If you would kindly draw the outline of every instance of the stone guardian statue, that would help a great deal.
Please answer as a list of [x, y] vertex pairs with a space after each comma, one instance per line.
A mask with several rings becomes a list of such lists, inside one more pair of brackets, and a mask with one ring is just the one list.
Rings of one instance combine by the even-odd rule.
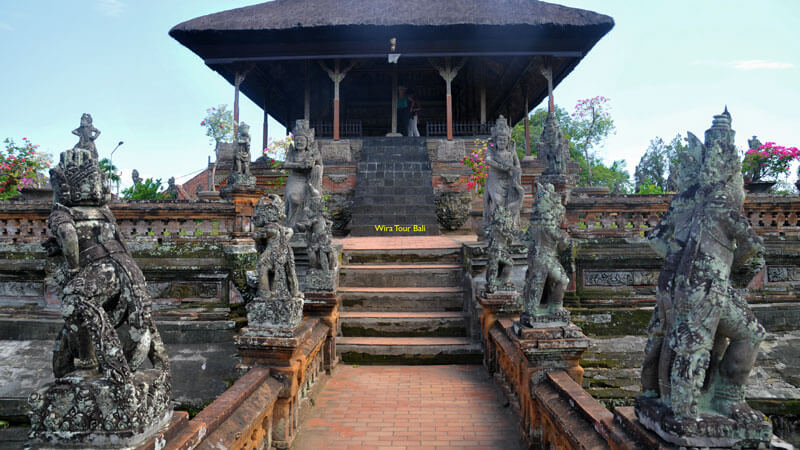
[[538, 324], [551, 324], [555, 322], [566, 324], [569, 320], [569, 313], [563, 306], [563, 297], [569, 282], [569, 278], [559, 259], [559, 254], [570, 247], [570, 238], [561, 228], [565, 213], [565, 208], [561, 202], [561, 195], [555, 192], [551, 184], [542, 185], [536, 182], [536, 190], [527, 234], [528, 248], [526, 276], [522, 299], [524, 309], [520, 321], [524, 326], [534, 327]]
[[284, 197], [286, 204], [286, 225], [294, 229], [297, 223], [308, 220], [305, 214], [306, 208], [312, 197], [321, 196], [322, 188], [323, 164], [321, 154], [315, 141], [314, 129], [310, 128], [308, 121], [298, 120], [293, 131], [294, 136], [282, 168], [291, 170], [286, 183]]
[[511, 134], [512, 131], [502, 114], [491, 129], [491, 137], [488, 144], [485, 161], [489, 168], [484, 190], [484, 205], [483, 218], [484, 224], [489, 224], [492, 220], [494, 210], [499, 206], [505, 208], [511, 216], [512, 222], [515, 227], [519, 225], [519, 218], [524, 192], [521, 182], [521, 168], [520, 163]]
[[[667, 254], [674, 273], [658, 287], [669, 296], [660, 298], [658, 315], [663, 322], [663, 337], [651, 336], [651, 341], [664, 340], [659, 357], [669, 367], [659, 367], [658, 391], [652, 379], [653, 368], [643, 367], [643, 380], [649, 379], [644, 394], [637, 399], [637, 414], [641, 423], [672, 444], [690, 447], [732, 447], [741, 441], [768, 442], [772, 434], [770, 425], [762, 414], [748, 406], [745, 400], [745, 383], [755, 361], [760, 343], [766, 334], [743, 297], [742, 290], [763, 266], [763, 245], [741, 212], [744, 200], [743, 179], [728, 111], [714, 117], [712, 128], [706, 131], [704, 144], [689, 134], [690, 153], [702, 154], [701, 175], [690, 217], [683, 215], [674, 221], [682, 228], [674, 230]], [[646, 354], [645, 365], [653, 365], [655, 358]], [[677, 251], [680, 255], [670, 255], [669, 251]]]
[[293, 233], [292, 229], [283, 225], [285, 218], [283, 202], [278, 195], [272, 194], [260, 199], [255, 208], [253, 223], [258, 229], [256, 240], [260, 248], [256, 272], [249, 274], [249, 284], [255, 291], [255, 296], [247, 305], [248, 329], [261, 333], [266, 330], [273, 334], [290, 333], [302, 322], [303, 302], [303, 294], [300, 290], [295, 268], [294, 255], [290, 243]]
[[[172, 412], [170, 400], [171, 382], [167, 354], [152, 316], [152, 308], [144, 277], [127, 248], [113, 215], [106, 205], [110, 198], [106, 180], [91, 149], [75, 148], [61, 153], [59, 164], [49, 172], [54, 191], [54, 204], [47, 223], [51, 236], [43, 243], [49, 255], [59, 257], [62, 265], [54, 277], [60, 288], [61, 309], [64, 325], [57, 339], [53, 354], [53, 370], [56, 381], [29, 395], [31, 438], [36, 445], [69, 446], [104, 446], [135, 447], [170, 419]], [[147, 359], [153, 368], [148, 369], [143, 365]]]

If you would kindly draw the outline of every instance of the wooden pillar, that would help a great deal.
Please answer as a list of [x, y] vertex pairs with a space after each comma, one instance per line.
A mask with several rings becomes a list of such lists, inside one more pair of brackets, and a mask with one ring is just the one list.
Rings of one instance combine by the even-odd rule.
[[327, 72], [334, 85], [333, 114], [333, 140], [339, 140], [340, 136], [340, 120], [339, 105], [340, 103], [339, 88], [341, 82], [346, 76], [350, 69], [355, 65], [352, 61], [348, 67], [343, 70], [340, 69], [340, 61], [336, 59], [333, 71], [322, 62], [319, 63], [322, 68]]
[[234, 137], [238, 133], [239, 117], [239, 101], [240, 85], [245, 79], [250, 69], [243, 71], [237, 69], [235, 73], [234, 80], [235, 91], [233, 112], [234, 120]]
[[[452, 95], [451, 88], [452, 78], [448, 77], [445, 81], [446, 81], [446, 115], [447, 137], [448, 140], [453, 140], [453, 128], [452, 105]], [[450, 59], [449, 61], [449, 57], [446, 61], [446, 70], [451, 73]]]
[[305, 80], [304, 103], [304, 120], [310, 121], [310, 65], [308, 60], [306, 60], [305, 65]]
[[269, 144], [269, 114], [267, 114], [267, 91], [268, 90], [264, 89], [264, 105], [263, 103], [264, 111], [264, 137], [261, 141], [265, 144], [261, 148], [262, 152]]
[[398, 72], [397, 63], [394, 64], [392, 75], [392, 104], [391, 127], [391, 134], [397, 134], [397, 125], [398, 119], [397, 115], [398, 97]]
[[233, 111], [234, 127], [234, 138], [238, 132], [239, 116], [239, 99], [240, 85], [243, 78], [238, 70], [235, 74], [235, 91]]
[[451, 67], [450, 57], [445, 57], [445, 67], [438, 66], [431, 60], [431, 64], [438, 70], [440, 75], [446, 81], [446, 112], [447, 140], [453, 140], [453, 124], [452, 97], [451, 84], [466, 61], [466, 58], [462, 58], [460, 62], [455, 67]]
[[531, 157], [530, 140], [529, 115], [528, 91], [526, 87], [524, 90], [524, 106], [525, 110], [524, 123], [525, 145], [525, 157]]
[[480, 78], [480, 120], [482, 124], [486, 123], [486, 97], [485, 74], [485, 70], [482, 65]]
[[337, 59], [335, 62], [335, 72], [337, 75], [334, 81], [334, 93], [333, 116], [333, 139], [336, 141], [340, 139], [340, 93], [339, 88], [341, 79], [338, 75], [340, 74], [340, 61]]

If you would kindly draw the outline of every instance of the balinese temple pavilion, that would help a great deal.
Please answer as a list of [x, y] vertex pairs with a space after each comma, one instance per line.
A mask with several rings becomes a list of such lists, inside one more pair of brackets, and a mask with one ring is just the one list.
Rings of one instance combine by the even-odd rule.
[[[289, 128], [297, 119], [307, 119], [314, 129], [325, 164], [324, 187], [336, 201], [335, 230], [356, 235], [377, 235], [375, 224], [404, 224], [420, 226], [406, 234], [431, 234], [475, 222], [437, 218], [436, 205], [449, 202], [439, 198], [466, 190], [462, 178], [468, 173], [461, 161], [479, 137], [486, 137], [494, 121], [502, 114], [512, 127], [550, 93], [570, 73], [593, 46], [613, 27], [613, 19], [599, 13], [533, 0], [277, 0], [199, 17], [176, 25], [169, 34], [200, 57], [211, 68], [234, 85], [236, 118], [253, 126], [263, 120], [266, 147], [267, 114]], [[408, 137], [397, 117], [398, 89], [402, 85], [419, 101], [418, 137]], [[264, 118], [238, 117], [239, 92], [263, 107]], [[523, 169], [526, 191], [543, 166], [534, 158], [524, 158]], [[260, 184], [269, 184], [269, 170], [253, 165]], [[213, 184], [225, 182], [220, 170]]]

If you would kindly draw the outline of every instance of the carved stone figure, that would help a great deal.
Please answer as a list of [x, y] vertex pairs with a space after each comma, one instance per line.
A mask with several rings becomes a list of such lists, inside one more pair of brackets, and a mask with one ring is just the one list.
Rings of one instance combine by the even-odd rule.
[[84, 113], [81, 117], [79, 127], [72, 131], [73, 134], [79, 137], [79, 142], [74, 145], [73, 149], [85, 149], [91, 152], [94, 159], [98, 159], [98, 153], [94, 142], [101, 133], [100, 131], [92, 125], [93, 120], [90, 114]]
[[283, 168], [291, 170], [285, 186], [286, 216], [286, 225], [293, 228], [299, 222], [306, 221], [305, 210], [311, 197], [321, 196], [322, 188], [323, 162], [315, 138], [314, 129], [310, 128], [308, 121], [298, 120], [293, 131], [294, 136], [293, 141], [289, 148]]
[[232, 169], [229, 174], [227, 182], [229, 186], [255, 186], [256, 178], [250, 173], [250, 146], [251, 138], [249, 132], [249, 126], [242, 121], [238, 127], [232, 161]]
[[569, 148], [568, 143], [559, 125], [554, 112], [550, 111], [547, 115], [538, 150], [538, 158], [545, 162], [545, 169], [542, 175], [562, 175], [567, 173], [567, 163], [569, 160]]
[[489, 238], [487, 249], [487, 263], [485, 293], [492, 293], [500, 291], [506, 292], [515, 291], [515, 286], [510, 279], [513, 266], [513, 257], [511, 253], [511, 248], [516, 230], [511, 211], [501, 205], [497, 205], [492, 212], [490, 227], [488, 228]]
[[[671, 236], [668, 241], [659, 237], [655, 241], [668, 258], [668, 270], [674, 270], [673, 276], [658, 280], [661, 294], [654, 330], [663, 329], [663, 338], [653, 332], [650, 347], [662, 338], [663, 344], [658, 358], [665, 367], [660, 367], [657, 392], [650, 367], [643, 367], [643, 380], [648, 382], [643, 395], [637, 401], [637, 413], [642, 423], [673, 444], [697, 447], [733, 447], [739, 440], [770, 441], [771, 427], [762, 414], [749, 407], [745, 400], [745, 384], [765, 334], [740, 292], [763, 265], [763, 244], [741, 213], [744, 200], [743, 180], [728, 112], [715, 116], [711, 129], [706, 131], [705, 144], [689, 133], [690, 154], [703, 156], [699, 185], [686, 188], [696, 190], [692, 207], [689, 193], [678, 197], [679, 203], [672, 211], [672, 223], [665, 226], [661, 236]], [[647, 354], [645, 365], [655, 365], [653, 354]]]
[[137, 169], [133, 169], [131, 174], [132, 178], [132, 183], [133, 181], [134, 186], [137, 185], [141, 184], [143, 180], [142, 179]]
[[246, 305], [249, 329], [269, 330], [275, 334], [293, 331], [302, 320], [303, 298], [295, 271], [295, 263], [293, 251], [289, 243], [294, 232], [291, 228], [281, 225], [285, 219], [283, 202], [278, 195], [270, 194], [260, 200], [256, 206], [253, 221], [254, 225], [259, 228], [257, 239], [260, 249], [256, 273], [251, 275], [250, 286], [255, 288], [255, 298]]
[[[113, 216], [106, 204], [110, 197], [105, 179], [92, 152], [88, 149], [76, 148], [61, 153], [59, 164], [50, 171], [54, 194], [54, 205], [48, 220], [48, 227], [52, 237], [43, 243], [50, 256], [62, 256], [62, 265], [54, 277], [61, 290], [61, 310], [65, 323], [57, 339], [53, 355], [53, 371], [57, 380], [30, 395], [31, 439], [53, 445], [134, 446], [170, 419], [171, 413], [170, 399], [171, 383], [167, 354], [152, 316], [152, 308], [143, 274], [132, 258]], [[143, 363], [149, 359], [153, 369], [143, 369]]]
[[168, 180], [168, 186], [165, 192], [170, 199], [176, 199], [178, 195], [178, 191], [174, 177], [170, 177]]
[[570, 280], [559, 259], [559, 253], [570, 247], [569, 236], [560, 227], [564, 219], [565, 209], [561, 202], [561, 195], [555, 192], [551, 184], [541, 185], [537, 183], [527, 236], [529, 245], [527, 259], [528, 266], [525, 277], [525, 286], [523, 292], [523, 302], [524, 310], [520, 321], [523, 325], [533, 327], [537, 324], [557, 322], [564, 323], [569, 322], [569, 313], [563, 306], [563, 296]]
[[304, 212], [305, 220], [297, 223], [297, 228], [301, 231], [305, 231], [305, 236], [309, 261], [309, 268], [306, 274], [306, 284], [307, 290], [316, 291], [332, 291], [336, 289], [336, 272], [338, 265], [337, 255], [332, 243], [331, 234], [332, 223], [326, 216], [321, 196], [312, 195], [309, 200]]
[[677, 185], [684, 188], [674, 196], [669, 208], [653, 231], [648, 236], [648, 243], [665, 261], [657, 280], [656, 303], [648, 329], [648, 338], [642, 370], [642, 388], [645, 395], [658, 397], [660, 392], [669, 392], [669, 377], [673, 355], [671, 348], [666, 343], [664, 339], [666, 330], [673, 321], [671, 309], [675, 275], [686, 245], [700, 187], [700, 178], [702, 171], [704, 147], [690, 132], [690, 144], [676, 165], [677, 175]]
[[519, 218], [524, 192], [521, 182], [521, 167], [516, 151], [514, 142], [511, 136], [511, 129], [508, 125], [506, 119], [501, 115], [497, 120], [491, 131], [492, 136], [488, 144], [485, 161], [489, 168], [484, 190], [484, 203], [483, 220], [486, 225], [492, 220], [493, 213], [497, 206], [502, 206], [510, 213], [514, 227], [519, 225]]

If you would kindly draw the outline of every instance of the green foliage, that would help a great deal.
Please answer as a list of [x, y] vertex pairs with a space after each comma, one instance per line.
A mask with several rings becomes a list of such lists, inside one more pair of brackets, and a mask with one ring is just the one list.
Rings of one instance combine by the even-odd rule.
[[42, 185], [47, 179], [43, 171], [51, 165], [51, 160], [49, 155], [37, 152], [39, 147], [23, 136], [22, 145], [18, 145], [10, 138], [4, 139], [5, 151], [0, 152], [0, 201], [16, 197], [23, 188]]
[[131, 201], [146, 200], [166, 200], [170, 198], [165, 192], [161, 192], [162, 188], [161, 179], [146, 178], [140, 183], [132, 186], [122, 191], [122, 195], [123, 199]]
[[659, 185], [649, 178], [646, 178], [640, 183], [637, 182], [637, 187], [634, 194], [640, 194], [644, 195], [653, 194], [664, 194], [665, 192]]
[[574, 112], [570, 115], [573, 121], [574, 130], [570, 137], [576, 148], [585, 158], [589, 162], [587, 174], [587, 182], [590, 186], [595, 184], [593, 169], [597, 159], [594, 154], [594, 150], [611, 134], [615, 131], [615, 126], [608, 110], [608, 98], [601, 96], [597, 96], [592, 98], [580, 100], [575, 105]]
[[[647, 194], [670, 192], [674, 192], [678, 190], [676, 173], [678, 162], [687, 148], [680, 135], [676, 135], [668, 144], [660, 136], [651, 140], [649, 145], [636, 167], [634, 176], [636, 193]], [[656, 187], [662, 192], [651, 192]], [[646, 187], [647, 183], [654, 186]]]
[[[580, 171], [579, 186], [607, 186], [612, 193], [622, 194], [631, 192], [631, 186], [630, 177], [626, 168], [626, 162], [623, 160], [612, 161], [611, 166], [606, 166], [600, 162], [596, 162], [592, 164], [593, 184], [589, 184], [588, 175], [584, 176], [583, 174], [588, 172], [585, 169]], [[586, 164], [584, 160], [582, 167]]]
[[[591, 99], [580, 101], [576, 107], [576, 112], [571, 114], [561, 107], [555, 104], [554, 113], [564, 135], [568, 142], [570, 153], [570, 158], [579, 164], [579, 186], [599, 185], [608, 187], [612, 191], [618, 193], [630, 192], [630, 177], [626, 170], [624, 161], [614, 161], [610, 166], [606, 166], [601, 159], [595, 157], [589, 152], [592, 159], [591, 172], [587, 162], [586, 151], [598, 147], [615, 129], [613, 122], [604, 105], [607, 100], [603, 97], [595, 97], [595, 122], [593, 126], [588, 114], [584, 110], [591, 105]], [[532, 155], [538, 155], [538, 148], [548, 113], [547, 108], [538, 108], [529, 117], [531, 148]], [[524, 155], [524, 125], [521, 121], [513, 128], [512, 137], [517, 144], [517, 151], [521, 159]], [[592, 176], [590, 181], [590, 171]]]
[[200, 125], [206, 129], [206, 136], [210, 137], [210, 142], [214, 144], [231, 141], [233, 138], [234, 123], [232, 111], [227, 110], [227, 105], [223, 104], [216, 107], [208, 108], [205, 118], [201, 121]]

